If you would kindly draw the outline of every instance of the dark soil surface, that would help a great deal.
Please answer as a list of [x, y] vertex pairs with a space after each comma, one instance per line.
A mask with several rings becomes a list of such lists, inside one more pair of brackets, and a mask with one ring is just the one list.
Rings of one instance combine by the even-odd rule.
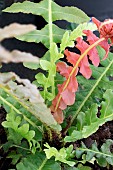
[[[83, 140], [85, 141], [83, 141], [88, 148], [90, 148], [93, 142], [96, 141], [99, 149], [101, 147], [103, 143], [105, 143], [106, 140], [109, 139], [113, 140], [113, 121], [111, 121], [106, 123], [98, 129], [98, 131], [89, 137], [85, 139]], [[113, 170], [113, 166], [111, 166], [108, 168], [99, 167], [99, 166], [95, 161], [95, 165], [91, 165], [93, 164], [89, 165], [92, 167], [92, 170]], [[110, 149], [111, 151], [113, 154], [113, 147], [112, 145]]]
[[11, 162], [6, 159], [7, 153], [4, 153], [3, 148], [2, 150], [1, 145], [5, 143], [7, 140], [6, 134], [4, 129], [1, 124], [5, 119], [6, 115], [6, 113], [4, 109], [2, 108], [0, 108], [0, 170], [8, 170], [10, 163]]
[[[104, 124], [104, 125], [100, 127], [98, 131], [89, 137], [83, 140], [83, 141], [88, 148], [91, 146], [94, 141], [96, 141], [99, 148], [100, 148], [103, 143], [108, 139], [112, 139], [113, 141], [113, 121], [111, 121]], [[3, 149], [2, 148], [1, 146], [0, 148], [0, 170], [7, 170], [11, 168], [12, 168], [11, 161], [11, 160], [6, 158], [8, 154], [9, 153], [4, 153]], [[0, 145], [4, 144], [7, 140], [6, 135], [6, 133], [4, 129], [1, 124], [5, 119], [6, 115], [6, 113], [4, 109], [2, 108], [0, 108]], [[87, 163], [87, 166], [89, 166], [93, 169], [91, 170], [113, 170], [113, 167], [111, 166], [108, 168], [106, 168], [100, 167], [96, 162], [95, 165], [93, 165], [89, 163]], [[111, 146], [111, 152], [113, 152], [113, 146]]]

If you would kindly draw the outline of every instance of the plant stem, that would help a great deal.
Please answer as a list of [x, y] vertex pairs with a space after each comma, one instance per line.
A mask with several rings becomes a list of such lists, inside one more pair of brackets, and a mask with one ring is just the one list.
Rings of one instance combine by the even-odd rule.
[[[64, 87], [62, 91], [63, 93], [64, 91], [67, 87], [70, 81], [71, 76], [73, 75], [75, 71], [78, 67], [78, 66], [81, 61], [88, 53], [91, 49], [95, 47], [101, 42], [105, 40], [105, 38], [101, 38], [93, 44], [88, 47], [83, 54], [82, 54], [73, 68], [70, 74]], [[61, 99], [62, 97], [60, 92], [60, 95], [56, 105], [55, 110], [56, 111], [59, 105]]]
[[[53, 34], [52, 21], [52, 0], [49, 0], [49, 30], [50, 44], [50, 50], [51, 50], [53, 42]], [[53, 97], [55, 95], [55, 91], [54, 82], [54, 76], [50, 77], [52, 76], [49, 74], [49, 76], [47, 76], [52, 78], [52, 91]], [[53, 62], [53, 58], [52, 60], [53, 56], [52, 57], [50, 52], [50, 57], [51, 67], [54, 63]], [[51, 68], [52, 70], [52, 67]]]
[[36, 170], [42, 170], [42, 169], [46, 163], [48, 159], [46, 157], [43, 162], [39, 168]]
[[97, 151], [85, 148], [77, 148], [78, 151], [90, 152], [91, 154], [91, 152], [97, 154], [104, 155], [102, 156], [113, 158], [113, 156], [108, 154]]
[[16, 145], [12, 145], [12, 147], [20, 148], [21, 149], [31, 152], [31, 150], [27, 148], [25, 148], [21, 146]]
[[[48, 21], [49, 27], [49, 37], [50, 45], [49, 50], [51, 51], [52, 46], [53, 42], [53, 35], [52, 20], [52, 0], [47, 1], [49, 2], [48, 6], [49, 12], [48, 13], [49, 23]], [[47, 84], [50, 79], [53, 79], [51, 81], [52, 83], [51, 88], [52, 86], [52, 91], [51, 89], [53, 97], [55, 94], [54, 80], [54, 76], [51, 76], [51, 74], [48, 74], [48, 77], [46, 83], [44, 84]], [[51, 67], [49, 72], [51, 72], [51, 71], [53, 64], [54, 64], [52, 59], [53, 57], [50, 52], [50, 57]], [[44, 101], [46, 99], [45, 95], [46, 95], [47, 88], [46, 85], [45, 85], [46, 88], [44, 88]]]
[[51, 44], [53, 41], [53, 36], [52, 23], [52, 0], [49, 0], [49, 34], [50, 42], [50, 46], [51, 48]]

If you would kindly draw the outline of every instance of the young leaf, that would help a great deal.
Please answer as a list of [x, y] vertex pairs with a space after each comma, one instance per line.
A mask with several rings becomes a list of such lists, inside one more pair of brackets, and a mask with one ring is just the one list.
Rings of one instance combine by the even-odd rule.
[[[63, 54], [62, 54], [58, 52], [58, 48], [56, 44], [55, 43], [51, 43], [51, 46], [49, 51], [51, 58], [50, 56], [50, 61], [49, 61], [42, 59], [40, 62], [41, 68], [44, 70], [49, 70], [49, 72], [47, 76], [43, 75], [45, 74], [39, 73], [35, 76], [35, 77], [38, 82], [38, 83], [42, 85], [44, 89], [41, 93], [43, 97], [46, 101], [47, 98], [50, 102], [55, 96], [55, 86], [54, 88], [55, 84], [54, 78], [56, 75], [56, 67], [55, 63], [58, 59], [63, 57]], [[49, 86], [49, 90], [48, 88]]]
[[78, 27], [74, 29], [71, 33], [69, 38], [70, 40], [74, 40], [75, 42], [76, 38], [81, 37], [84, 35], [83, 30], [89, 30], [93, 31], [97, 30], [97, 29], [96, 25], [91, 22], [87, 22], [89, 23], [82, 23], [77, 26]]
[[[57, 59], [58, 61], [59, 59], [64, 57], [64, 55], [60, 53], [59, 54], [58, 48], [56, 43], [51, 43], [50, 52], [50, 54], [52, 62], [56, 63]], [[56, 67], [56, 66], [55, 65], [55, 67]]]
[[62, 148], [58, 151], [55, 147], [51, 147], [47, 144], [43, 145], [48, 148], [46, 149], [44, 149], [44, 150], [46, 154], [47, 159], [50, 159], [53, 155], [55, 157], [55, 161], [59, 161], [63, 163], [67, 164], [71, 166], [74, 166], [75, 164], [75, 162], [73, 161], [69, 161], [68, 158], [68, 154], [69, 154], [65, 148]]
[[63, 36], [60, 46], [61, 53], [64, 49], [65, 50], [66, 47], [74, 47], [74, 42], [72, 41], [70, 41], [69, 36], [69, 32], [67, 30]]
[[42, 69], [45, 70], [49, 70], [51, 66], [51, 63], [48, 61], [44, 60], [40, 60], [40, 64]]

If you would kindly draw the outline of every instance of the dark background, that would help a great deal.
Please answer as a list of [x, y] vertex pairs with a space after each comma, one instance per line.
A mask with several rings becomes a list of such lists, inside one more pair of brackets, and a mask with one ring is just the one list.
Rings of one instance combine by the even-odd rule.
[[[91, 17], [94, 16], [100, 20], [102, 21], [105, 19], [109, 18], [113, 18], [113, 0], [104, 0], [100, 1], [88, 0], [55, 0], [59, 5], [64, 6], [75, 6], [83, 10], [87, 15]], [[11, 23], [16, 22], [24, 24], [34, 23], [37, 27], [37, 29], [40, 29], [44, 27], [45, 23], [44, 19], [42, 17], [38, 16], [31, 15], [19, 13], [20, 14], [17, 14], [1, 13], [0, 16], [0, 27], [3, 27]], [[36, 55], [39, 57], [44, 56], [42, 55], [46, 52], [46, 48], [40, 43], [39, 44], [22, 42], [14, 39], [10, 39], [8, 40], [4, 40], [2, 43], [6, 48], [10, 50], [17, 49], [28, 52], [33, 53], [31, 54]], [[12, 71], [16, 72], [19, 76], [24, 78], [28, 78], [31, 80], [35, 79], [34, 78], [34, 74], [38, 73], [36, 72], [38, 71], [32, 71], [28, 69], [23, 67], [22, 64], [4, 64], [1, 70], [3, 72]], [[0, 0], [0, 7], [3, 8], [4, 8], [11, 5], [14, 1], [12, 0]], [[67, 27], [67, 23], [63, 21], [64, 22], [59, 22], [60, 27]], [[38, 2], [41, 0], [32, 0], [30, 1]], [[18, 0], [16, 1], [22, 2], [22, 0]]]
[[99, 20], [103, 20], [107, 18], [113, 18], [113, 0], [55, 0], [55, 2], [56, 2], [60, 5], [64, 6], [68, 5], [69, 6], [75, 6], [81, 9], [85, 12], [87, 13], [87, 15], [92, 17], [93, 16], [97, 17]]

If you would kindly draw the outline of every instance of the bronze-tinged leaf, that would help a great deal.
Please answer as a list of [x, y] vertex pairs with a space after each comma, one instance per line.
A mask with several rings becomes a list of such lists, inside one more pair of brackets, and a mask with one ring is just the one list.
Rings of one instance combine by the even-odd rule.
[[16, 50], [14, 50], [11, 52], [7, 50], [3, 47], [0, 45], [0, 63], [7, 63], [11, 62], [16, 63], [22, 62], [31, 63], [39, 63], [39, 58], [35, 56], [34, 56], [30, 53], [23, 52]]
[[[7, 107], [8, 106], [16, 112], [23, 115], [24, 117], [24, 113], [27, 117], [27, 115], [31, 115], [26, 119], [30, 119], [30, 117], [34, 116], [34, 117], [45, 125], [50, 127], [58, 131], [61, 130], [60, 124], [59, 126], [51, 113], [50, 109], [45, 105], [44, 101], [39, 92], [36, 86], [26, 79], [21, 79], [14, 73], [0, 73], [0, 103]], [[17, 110], [16, 105], [18, 103], [19, 108]], [[7, 99], [10, 97], [10, 100]], [[31, 122], [31, 121], [32, 120], [28, 121]]]
[[0, 29], [0, 41], [1, 41], [6, 38], [10, 38], [21, 35], [27, 33], [31, 31], [33, 31], [37, 28], [35, 26], [31, 24], [25, 25], [20, 24], [16, 23], [12, 23], [14, 24], [10, 24], [10, 25], [5, 27], [2, 29]]

